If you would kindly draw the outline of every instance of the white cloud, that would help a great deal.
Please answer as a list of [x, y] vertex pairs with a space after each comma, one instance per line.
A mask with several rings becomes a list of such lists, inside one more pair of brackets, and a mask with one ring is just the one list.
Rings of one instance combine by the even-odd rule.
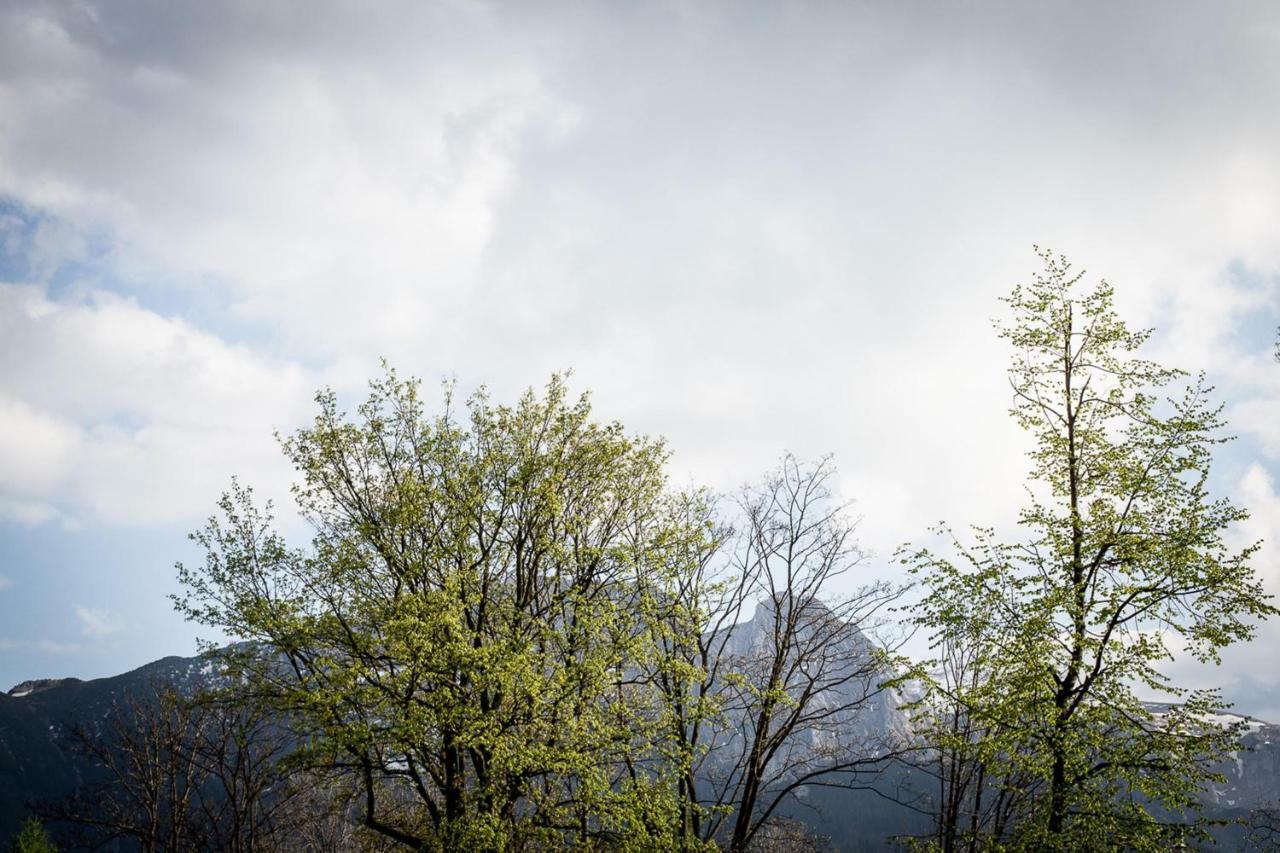
[[77, 604], [74, 609], [75, 616], [80, 626], [81, 634], [89, 639], [101, 639], [117, 633], [120, 629], [120, 625], [113, 618], [105, 608], [93, 609]]
[[0, 637], [0, 651], [32, 649], [52, 654], [73, 654], [81, 652], [83, 648], [79, 643], [48, 640], [18, 640], [4, 637]]
[[0, 190], [82, 227], [110, 233], [115, 266], [128, 276], [199, 289], [214, 281], [230, 289], [235, 317], [262, 323], [300, 349], [331, 355], [351, 345], [377, 346], [380, 339], [449, 328], [440, 313], [457, 282], [470, 276], [493, 231], [496, 209], [514, 179], [513, 158], [526, 140], [555, 137], [572, 124], [572, 110], [549, 95], [521, 40], [501, 30], [485, 8], [468, 4], [408, 5], [391, 23], [354, 8], [323, 16], [301, 6], [281, 18], [247, 7], [198, 21], [171, 9], [132, 19], [109, 9], [13, 7], [7, 12], [8, 85], [0, 86], [0, 114], [7, 128], [25, 128], [0, 140]]
[[6, 590], [12, 587], [14, 583], [12, 579], [4, 575], [0, 575], [0, 591]]
[[[1188, 686], [1221, 688], [1228, 700], [1236, 703], [1239, 710], [1273, 722], [1280, 722], [1280, 682], [1277, 682], [1274, 661], [1276, 649], [1280, 647], [1280, 619], [1273, 618], [1258, 624], [1254, 642], [1229, 647], [1224, 651], [1222, 666], [1197, 664], [1188, 658], [1181, 660], [1170, 669], [1177, 682]], [[1261, 464], [1251, 463], [1245, 470], [1232, 490], [1233, 500], [1250, 511], [1250, 518], [1228, 531], [1228, 544], [1239, 550], [1260, 541], [1262, 545], [1251, 563], [1262, 581], [1265, 594], [1280, 598], [1280, 494], [1276, 492], [1275, 479]]]
[[[1280, 182], [1276, 117], [1256, 109], [1276, 79], [1274, 34], [1253, 25], [1249, 14], [1111, 15], [1106, 23], [1021, 8], [958, 8], [921, 17], [898, 7], [798, 7], [785, 14], [713, 4], [607, 15], [558, 5], [535, 17], [501, 5], [406, 6], [393, 15], [247, 7], [186, 13], [16, 4], [8, 10], [8, 63], [0, 72], [0, 190], [53, 217], [33, 252], [38, 273], [105, 240], [104, 263], [142, 299], [210, 300], [213, 321], [261, 341], [253, 351], [91, 288], [81, 301], [27, 296], [59, 319], [25, 326], [61, 330], [27, 362], [8, 379], [32, 417], [60, 418], [83, 448], [87, 484], [70, 487], [78, 507], [117, 521], [189, 512], [175, 481], [204, 476], [183, 465], [182, 448], [208, 448], [210, 470], [240, 469], [224, 456], [278, 425], [261, 401], [246, 402], [229, 362], [258, 377], [283, 368], [267, 352], [313, 365], [342, 388], [358, 387], [382, 354], [409, 371], [489, 381], [503, 394], [571, 365], [607, 414], [670, 437], [686, 470], [726, 487], [755, 474], [785, 447], [810, 456], [833, 450], [853, 483], [890, 483], [906, 531], [945, 516], [961, 521], [1007, 516], [1024, 466], [1005, 412], [1004, 351], [988, 330], [999, 296], [1034, 266], [1030, 243], [1050, 243], [1117, 282], [1130, 317], [1167, 326], [1166, 353], [1183, 365], [1231, 369], [1231, 332], [1256, 305], [1222, 276], [1231, 263], [1280, 268]], [[47, 517], [67, 504], [30, 488], [21, 505], [29, 518]], [[321, 374], [288, 375], [287, 392], [320, 383]], [[1090, 44], [1086, 70], [1063, 45]], [[66, 483], [52, 458], [39, 476]], [[86, 350], [105, 366], [82, 371]]]
[[47, 495], [72, 469], [82, 439], [76, 425], [50, 413], [38, 410], [22, 400], [0, 396], [0, 488], [9, 489], [21, 488], [33, 495]]
[[273, 359], [143, 308], [131, 300], [100, 291], [58, 301], [36, 286], [0, 285], [0, 363], [31, 367], [0, 372], [0, 513], [30, 523], [57, 518], [103, 520], [116, 523], [155, 523], [203, 516], [233, 473], [249, 470], [278, 487], [288, 473], [270, 432], [274, 426], [287, 430], [300, 422], [317, 379], [295, 363]]
[[448, 3], [319, 10], [303, 4], [131, 7], [89, 2], [58, 6], [17, 1], [0, 11], [0, 150], [0, 242], [22, 259], [24, 283], [0, 284], [0, 516], [31, 522], [147, 523], [200, 518], [233, 471], [278, 495], [289, 476], [269, 433], [303, 423], [316, 385], [358, 390], [384, 354], [405, 372], [489, 382], [499, 398], [568, 366], [605, 416], [671, 439], [676, 474], [731, 489], [788, 450], [810, 457], [834, 450], [868, 544], [883, 556], [937, 520], [1001, 524], [1021, 501], [1025, 441], [1007, 417], [1006, 351], [989, 330], [1000, 296], [1034, 269], [1031, 243], [1052, 245], [1116, 284], [1124, 316], [1160, 328], [1156, 355], [1218, 381], [1232, 424], [1270, 460], [1280, 460], [1280, 371], [1249, 324], [1280, 309], [1280, 113], [1262, 108], [1280, 84], [1280, 27], [1270, 6], [1099, 5], [1087, 14], [1055, 4], [957, 4], [923, 13], [911, 4], [661, 4], [631, 7]]

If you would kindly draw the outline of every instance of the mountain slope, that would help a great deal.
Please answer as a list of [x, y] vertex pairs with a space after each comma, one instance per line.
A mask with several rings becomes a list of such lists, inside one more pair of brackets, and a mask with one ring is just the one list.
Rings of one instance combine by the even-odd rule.
[[[121, 675], [94, 680], [52, 679], [25, 682], [0, 695], [0, 843], [19, 829], [28, 801], [59, 798], [71, 792], [94, 772], [90, 765], [72, 750], [74, 728], [91, 727], [108, 716], [114, 702], [148, 692], [155, 681], [171, 682], [182, 692], [192, 692], [210, 680], [213, 668], [202, 658], [167, 657]], [[816, 788], [805, 792], [796, 806], [786, 811], [830, 838], [838, 850], [881, 850], [885, 836], [924, 828], [908, 811], [869, 791], [845, 791]], [[1249, 720], [1242, 748], [1219, 767], [1228, 781], [1214, 785], [1207, 798], [1209, 810], [1229, 817], [1275, 801], [1280, 794], [1280, 726]], [[906, 721], [891, 693], [880, 694], [842, 722], [842, 729], [826, 735], [866, 741], [880, 735], [905, 734]], [[733, 650], [743, 654], [762, 640], [763, 622], [758, 611], [752, 624], [742, 625]], [[865, 654], [872, 642], [854, 629], [849, 636], [848, 655]], [[824, 700], [838, 706], [841, 697]]]
[[72, 751], [74, 728], [105, 719], [113, 704], [129, 694], [143, 694], [156, 682], [170, 682], [187, 691], [196, 688], [212, 671], [204, 659], [167, 657], [121, 675], [87, 681], [76, 679], [46, 679], [25, 682], [0, 695], [0, 841], [14, 833], [27, 813], [27, 802], [62, 797], [76, 788], [91, 770], [83, 758]]

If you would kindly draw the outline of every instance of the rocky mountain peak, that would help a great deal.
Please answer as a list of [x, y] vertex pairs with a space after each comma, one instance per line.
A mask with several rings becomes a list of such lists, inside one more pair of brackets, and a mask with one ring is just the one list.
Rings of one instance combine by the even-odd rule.
[[58, 687], [69, 684], [81, 683], [81, 679], [71, 678], [46, 678], [42, 679], [32, 679], [24, 681], [12, 687], [6, 694], [12, 697], [17, 698], [29, 695], [36, 694]]

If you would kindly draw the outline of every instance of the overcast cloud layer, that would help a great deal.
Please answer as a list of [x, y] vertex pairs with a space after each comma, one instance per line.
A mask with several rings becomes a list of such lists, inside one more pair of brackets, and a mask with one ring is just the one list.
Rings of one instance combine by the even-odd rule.
[[[1157, 326], [1157, 357], [1211, 374], [1241, 439], [1221, 455], [1217, 485], [1256, 512], [1239, 538], [1268, 537], [1258, 565], [1280, 590], [1280, 368], [1269, 355], [1280, 303], [1280, 21], [1272, 4], [771, 3], [555, 4], [418, 3], [317, 7], [313, 4], [8, 3], [0, 13], [0, 682], [56, 674], [101, 675], [191, 647], [191, 632], [168, 612], [172, 559], [190, 558], [181, 534], [199, 523], [233, 472], [282, 497], [290, 477], [271, 435], [301, 425], [321, 384], [355, 395], [383, 357], [432, 383], [448, 375], [506, 397], [564, 367], [594, 393], [598, 414], [670, 438], [676, 476], [727, 488], [758, 475], [783, 451], [835, 454], [881, 576], [894, 546], [936, 521], [999, 523], [1012, 517], [1021, 495], [1022, 441], [1007, 416], [1006, 352], [989, 328], [1003, 294], [1037, 267], [1031, 244], [1051, 245], [1116, 285], [1121, 308], [1134, 323]], [[1225, 685], [1247, 710], [1280, 718], [1274, 659], [1280, 626], [1269, 626], [1261, 643], [1197, 678]]]

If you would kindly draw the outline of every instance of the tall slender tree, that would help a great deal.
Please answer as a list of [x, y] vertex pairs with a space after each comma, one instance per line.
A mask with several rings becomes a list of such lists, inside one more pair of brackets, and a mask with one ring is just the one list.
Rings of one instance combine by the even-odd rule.
[[[936, 650], [962, 648], [995, 677], [970, 684], [933, 678], [924, 704], [953, 709], [978, 734], [985, 777], [966, 796], [1018, 791], [1017, 810], [1000, 824], [965, 823], [972, 806], [953, 808], [936, 841], [947, 850], [998, 843], [1017, 849], [1086, 850], [1105, 844], [1152, 851], [1188, 835], [1197, 792], [1211, 776], [1210, 764], [1233, 747], [1238, 732], [1213, 721], [1224, 705], [1217, 691], [1182, 689], [1161, 671], [1176, 652], [1214, 663], [1223, 647], [1253, 637], [1255, 621], [1276, 613], [1249, 561], [1257, 546], [1232, 551], [1223, 535], [1247, 513], [1227, 499], [1211, 496], [1208, 483], [1213, 448], [1225, 441], [1220, 410], [1204, 380], [1138, 357], [1151, 332], [1130, 330], [1113, 310], [1113, 289], [1103, 281], [1089, 291], [1065, 258], [1042, 250], [1043, 272], [1006, 298], [1011, 318], [997, 329], [1015, 348], [1009, 375], [1015, 421], [1033, 437], [1028, 504], [1018, 518], [1023, 537], [1007, 542], [990, 529], [979, 529], [968, 546], [951, 537], [958, 560], [923, 549], [904, 549], [903, 558], [922, 578], [927, 593], [914, 612], [914, 622], [932, 631]], [[1139, 697], [1161, 695], [1171, 702], [1158, 710]]]

